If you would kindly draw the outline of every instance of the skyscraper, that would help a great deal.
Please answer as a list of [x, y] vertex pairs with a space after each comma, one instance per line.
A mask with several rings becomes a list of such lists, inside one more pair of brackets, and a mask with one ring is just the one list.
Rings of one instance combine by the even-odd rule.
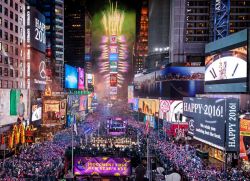
[[17, 1], [9, 0], [5, 0], [0, 2], [0, 88], [25, 88], [25, 55], [24, 51], [25, 33], [25, 4], [23, 0]]
[[136, 40], [134, 52], [135, 52], [134, 59], [134, 63], [133, 67], [134, 71], [134, 74], [141, 72], [142, 72], [145, 59], [148, 53], [148, 12], [149, 14], [148, 8], [148, 4], [147, 0], [145, 0], [142, 5], [139, 16], [137, 24], [138, 27], [137, 30]]
[[92, 73], [93, 69], [92, 54], [92, 45], [91, 41], [92, 37], [92, 28], [91, 30], [92, 26], [91, 16], [86, 10], [85, 15], [85, 49], [84, 64], [85, 72], [88, 73]]
[[85, 40], [85, 8], [84, 1], [68, 0], [66, 1], [65, 2], [65, 62], [74, 66], [83, 67], [84, 65], [84, 58], [85, 52], [84, 54]]
[[53, 73], [52, 78], [53, 76], [53, 86], [54, 90], [59, 90], [63, 87], [64, 83], [64, 28], [64, 0], [27, 0], [27, 3], [29, 3], [29, 5], [34, 6], [45, 16], [46, 34], [46, 57], [48, 66], [46, 67], [49, 67]]

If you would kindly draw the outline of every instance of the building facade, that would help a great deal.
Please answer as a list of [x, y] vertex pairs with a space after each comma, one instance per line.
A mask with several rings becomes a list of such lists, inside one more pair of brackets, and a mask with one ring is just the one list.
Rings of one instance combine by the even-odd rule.
[[65, 63], [78, 67], [83, 67], [84, 65], [84, 58], [85, 38], [85, 7], [84, 2], [80, 1], [68, 0], [70, 1], [65, 1], [65, 54], [64, 56], [65, 58]]
[[50, 78], [51, 76], [53, 83], [53, 88], [56, 90], [60, 90], [63, 88], [64, 82], [64, 0], [27, 0], [27, 2], [30, 6], [34, 6], [35, 7], [45, 16], [46, 34], [46, 55], [47, 67], [49, 68], [48, 72], [51, 72]]
[[92, 42], [91, 44], [92, 36], [92, 25], [91, 16], [86, 10], [85, 15], [85, 49], [84, 64], [85, 72], [88, 73], [92, 73], [93, 68], [93, 64], [92, 60], [93, 62], [92, 53]]
[[17, 0], [4, 0], [0, 2], [0, 88], [17, 88], [22, 89], [26, 88], [25, 85], [25, 55], [24, 51], [25, 37], [25, 2]]
[[138, 27], [139, 25], [137, 32], [136, 41], [134, 51], [135, 52], [133, 70], [134, 68], [134, 74], [142, 72], [144, 67], [145, 58], [147, 57], [148, 53], [148, 15], [149, 11], [148, 9], [148, 5], [147, 1], [144, 1], [139, 15], [139, 19], [137, 25]]

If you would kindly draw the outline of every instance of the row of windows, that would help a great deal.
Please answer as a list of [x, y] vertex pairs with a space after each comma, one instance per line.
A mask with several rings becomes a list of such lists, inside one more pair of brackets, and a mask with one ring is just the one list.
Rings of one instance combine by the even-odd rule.
[[15, 70], [7, 68], [0, 67], [0, 76], [11, 77], [13, 77], [18, 78], [18, 70]]
[[19, 86], [19, 82], [17, 81], [0, 80], [0, 88], [11, 88], [9, 89], [14, 88], [24, 88], [22, 85], [23, 85], [23, 82], [20, 82], [20, 85], [21, 83], [20, 87]]
[[17, 25], [14, 26], [12, 22], [8, 22], [8, 20], [4, 19], [4, 20], [3, 22], [2, 17], [0, 17], [0, 26], [3, 26], [3, 24], [5, 28], [11, 30], [11, 31], [15, 31], [15, 33], [19, 33], [22, 37], [24, 35], [24, 31], [23, 28], [20, 27], [20, 30]]
[[[4, 32], [4, 36], [1, 29], [0, 30], [0, 38], [4, 38], [4, 40], [9, 41], [11, 43], [16, 43], [14, 44], [19, 45], [19, 38], [18, 37], [11, 34], [8, 34], [8, 32]], [[23, 41], [21, 38], [20, 40], [20, 45], [24, 44], [23, 43]]]
[[[18, 68], [18, 59], [14, 59], [13, 57], [9, 57], [1, 55], [0, 56], [0, 64], [12, 65], [13, 66], [17, 68]], [[23, 68], [23, 62], [24, 61], [20, 60], [20, 68]]]
[[[22, 26], [24, 22], [22, 17], [19, 17], [18, 14], [16, 14], [12, 11], [5, 7], [4, 10], [4, 15], [8, 17], [13, 20], [14, 18], [15, 22], [19, 23], [18, 22], [19, 20], [19, 22]], [[0, 13], [2, 13], [2, 7], [0, 4]]]
[[16, 54], [14, 55], [19, 56], [20, 54], [21, 57], [25, 56], [23, 54], [23, 50], [21, 49], [19, 54], [19, 49], [17, 47], [13, 48], [15, 47], [11, 45], [9, 45], [5, 43], [0, 42], [0, 51], [2, 51], [8, 53], [8, 52], [12, 54]]
[[186, 38], [186, 42], [208, 42], [209, 38], [208, 36], [202, 36], [196, 37], [198, 36], [187, 36]]
[[250, 1], [243, 1], [235, 0], [231, 0], [230, 3], [231, 6], [250, 6]]
[[[16, 9], [14, 10], [19, 11], [19, 9], [21, 14], [23, 11], [23, 10], [22, 6], [18, 7], [18, 3], [14, 2], [16, 3], [13, 3], [13, 0], [4, 0], [5, 4], [9, 5], [10, 7]], [[23, 0], [20, 0], [20, 3], [23, 3]]]
[[196, 0], [190, 0], [188, 1], [187, 2], [187, 6], [208, 6], [209, 8], [209, 1], [205, 0], [201, 1], [203, 0], [198, 1]]

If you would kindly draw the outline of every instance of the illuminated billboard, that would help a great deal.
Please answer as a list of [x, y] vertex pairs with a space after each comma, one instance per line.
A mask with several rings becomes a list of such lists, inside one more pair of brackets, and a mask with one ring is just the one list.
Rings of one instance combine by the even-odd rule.
[[131, 174], [131, 160], [128, 158], [121, 158], [101, 157], [75, 157], [74, 160], [74, 173], [75, 175], [79, 175], [94, 176], [92, 175], [101, 176], [118, 176], [116, 177], [125, 176], [130, 176]]
[[78, 89], [80, 90], [84, 90], [84, 69], [82, 68], [78, 68]]
[[26, 35], [26, 40], [28, 45], [33, 48], [39, 51], [44, 53], [46, 48], [46, 43], [45, 24], [45, 16], [36, 9], [34, 7], [28, 6], [27, 5], [26, 12], [26, 30], [27, 28]]
[[76, 89], [78, 88], [78, 75], [77, 70], [76, 68], [69, 65], [65, 64], [65, 88]]
[[205, 60], [206, 67], [205, 76], [205, 91], [208, 92], [246, 92], [247, 90], [247, 46], [242, 46], [240, 47], [234, 48], [216, 53], [211, 55], [207, 56]]
[[240, 122], [240, 156], [243, 160], [248, 161], [250, 160], [249, 148], [250, 144], [249, 146], [250, 140], [250, 120], [245, 119], [241, 119]]
[[[111, 94], [109, 87], [117, 87], [118, 91], [119, 90], [128, 86], [125, 85], [127, 77], [131, 75], [126, 74], [130, 67], [129, 63], [132, 58], [132, 49], [134, 41], [135, 35], [135, 12], [130, 10], [122, 9], [117, 5], [110, 3], [110, 6], [105, 6], [101, 13], [96, 13], [93, 17], [93, 51], [101, 52], [99, 57], [95, 57], [99, 60], [98, 64], [99, 70], [103, 79], [103, 87], [107, 87], [106, 88], [105, 92], [111, 96], [115, 99], [114, 90]], [[115, 77], [114, 74], [118, 74]]]
[[147, 115], [154, 115], [154, 116], [159, 113], [159, 100], [157, 99], [146, 99], [140, 98], [139, 101], [139, 111]]
[[242, 93], [249, 92], [249, 86], [250, 82], [248, 69], [249, 69], [248, 65], [250, 59], [248, 50], [249, 48], [248, 46], [250, 42], [249, 37], [250, 34], [249, 29], [245, 29], [229, 35], [225, 37], [209, 43], [205, 45], [205, 64], [206, 68], [205, 73], [205, 92], [210, 93], [208, 92], [215, 93]]
[[128, 88], [128, 103], [133, 103], [134, 93], [134, 86], [133, 85], [129, 85]]

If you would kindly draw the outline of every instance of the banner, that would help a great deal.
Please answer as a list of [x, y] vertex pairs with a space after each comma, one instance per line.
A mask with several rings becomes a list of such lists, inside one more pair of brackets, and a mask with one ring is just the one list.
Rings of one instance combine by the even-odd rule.
[[163, 119], [167, 121], [168, 122], [186, 122], [186, 117], [183, 116], [183, 101], [181, 100], [160, 100], [160, 111], [159, 115], [160, 119]]
[[117, 177], [124, 176], [130, 176], [131, 174], [131, 160], [128, 158], [119, 158], [101, 157], [75, 157], [74, 160], [74, 174], [77, 175], [85, 175], [90, 176], [94, 175], [103, 176], [119, 176]]
[[138, 111], [139, 103], [139, 98], [134, 98], [133, 101], [133, 111]]
[[[237, 115], [239, 106], [238, 99], [224, 99], [202, 98], [188, 98], [184, 97], [183, 100], [183, 114], [191, 119], [189, 122], [194, 128], [193, 134], [195, 139], [213, 146], [222, 150], [231, 151], [239, 151], [236, 144], [238, 139], [237, 136], [238, 132], [236, 128], [239, 127], [236, 115]], [[191, 120], [194, 121], [190, 123]], [[224, 135], [226, 131], [226, 136]]]
[[134, 86], [133, 85], [129, 85], [128, 88], [128, 103], [133, 103], [134, 91]]
[[248, 161], [250, 160], [250, 144], [249, 146], [250, 140], [250, 120], [242, 119], [240, 121], [240, 156], [243, 160]]
[[159, 100], [157, 99], [139, 99], [139, 106], [140, 112], [141, 112], [147, 115], [154, 115], [154, 116], [159, 113]]
[[87, 106], [88, 96], [86, 95], [82, 95], [80, 96], [79, 111], [83, 111], [87, 110]]

